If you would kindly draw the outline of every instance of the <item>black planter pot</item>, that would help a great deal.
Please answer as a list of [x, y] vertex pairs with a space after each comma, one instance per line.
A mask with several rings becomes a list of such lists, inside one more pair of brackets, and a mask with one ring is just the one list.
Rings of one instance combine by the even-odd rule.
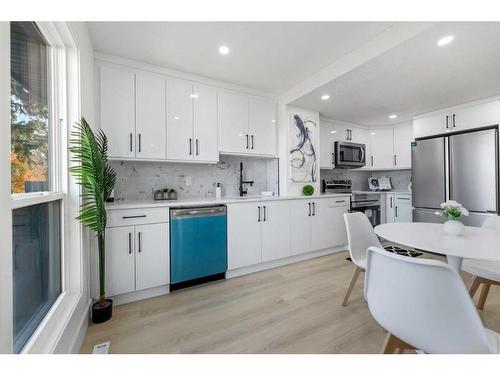
[[106, 299], [106, 303], [103, 307], [99, 305], [99, 301], [95, 302], [92, 306], [92, 322], [96, 324], [102, 323], [107, 321], [108, 320], [112, 317], [113, 303], [114, 302], [110, 299]]

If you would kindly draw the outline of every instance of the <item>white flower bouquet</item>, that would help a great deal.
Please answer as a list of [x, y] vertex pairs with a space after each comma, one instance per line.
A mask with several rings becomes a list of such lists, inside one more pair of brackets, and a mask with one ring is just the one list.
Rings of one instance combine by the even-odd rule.
[[469, 215], [469, 211], [459, 203], [453, 200], [448, 200], [440, 205], [443, 210], [443, 212], [436, 212], [436, 215], [443, 216], [447, 218], [449, 220], [458, 220], [463, 216], [467, 216]]

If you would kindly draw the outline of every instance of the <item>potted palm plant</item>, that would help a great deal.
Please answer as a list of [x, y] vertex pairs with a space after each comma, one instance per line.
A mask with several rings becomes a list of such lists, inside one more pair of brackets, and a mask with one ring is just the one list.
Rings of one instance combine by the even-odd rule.
[[77, 219], [96, 234], [98, 246], [99, 282], [99, 300], [92, 305], [92, 323], [99, 323], [109, 320], [112, 315], [113, 301], [105, 298], [105, 232], [107, 215], [105, 204], [106, 200], [110, 195], [114, 187], [116, 179], [116, 173], [108, 163], [107, 156], [108, 143], [106, 135], [101, 130], [95, 135], [86, 120], [82, 117], [81, 122], [75, 124], [75, 130], [71, 132], [72, 138], [69, 149], [73, 156], [72, 161], [78, 163], [69, 170], [77, 180], [78, 184], [82, 186], [82, 201]]

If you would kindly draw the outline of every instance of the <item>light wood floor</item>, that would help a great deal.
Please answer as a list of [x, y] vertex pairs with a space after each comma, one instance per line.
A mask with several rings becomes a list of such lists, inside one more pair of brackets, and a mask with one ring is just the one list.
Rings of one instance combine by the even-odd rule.
[[[361, 277], [353, 292], [349, 306], [342, 307], [341, 302], [355, 266], [345, 260], [347, 253], [343, 252], [274, 269], [176, 292], [163, 296], [115, 307], [113, 319], [105, 323], [89, 327], [81, 352], [90, 353], [95, 344], [110, 341], [110, 353], [379, 353], [384, 337], [384, 331], [372, 318], [362, 295], [363, 283]], [[482, 317], [487, 327], [500, 332], [500, 287], [491, 289]]]

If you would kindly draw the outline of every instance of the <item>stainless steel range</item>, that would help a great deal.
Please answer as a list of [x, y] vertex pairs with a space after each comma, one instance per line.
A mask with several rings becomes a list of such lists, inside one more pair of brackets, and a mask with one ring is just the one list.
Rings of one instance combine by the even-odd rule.
[[376, 192], [354, 192], [351, 197], [350, 212], [363, 212], [367, 216], [371, 223], [375, 227], [381, 223], [381, 194]]

